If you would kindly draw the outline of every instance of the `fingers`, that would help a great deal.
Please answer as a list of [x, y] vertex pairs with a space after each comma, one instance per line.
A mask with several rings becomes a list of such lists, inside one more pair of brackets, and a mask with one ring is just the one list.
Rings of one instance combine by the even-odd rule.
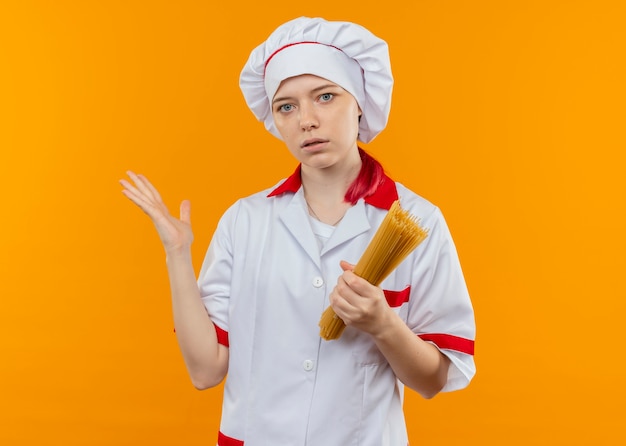
[[140, 193], [139, 192], [131, 183], [124, 179], [120, 179], [119, 182], [124, 188], [124, 192], [130, 192], [134, 195], [139, 195]]
[[183, 200], [180, 206], [180, 219], [181, 221], [189, 224], [191, 223], [190, 221], [191, 205], [189, 200]]
[[363, 306], [362, 297], [357, 294], [344, 283], [342, 284], [338, 284], [330, 295], [329, 298], [330, 303], [336, 314], [343, 320], [346, 325], [350, 326], [362, 318], [364, 313]]
[[123, 194], [145, 212], [149, 214], [149, 210], [153, 208], [153, 206], [150, 202], [146, 200], [144, 195], [140, 192], [131, 184], [127, 181], [122, 179], [120, 183], [124, 188], [122, 191]]
[[119, 180], [120, 184], [124, 187], [123, 194], [144, 211], [149, 216], [154, 220], [168, 215], [167, 210], [161, 199], [160, 195], [156, 189], [143, 175], [139, 175], [129, 170], [126, 173], [132, 181], [132, 183], [124, 179]]
[[[355, 274], [349, 269], [344, 269], [344, 273], [339, 277], [335, 289], [336, 297], [344, 300], [352, 304], [355, 304], [361, 300], [378, 299], [380, 296], [381, 291], [379, 287], [371, 284], [364, 279]], [[349, 263], [345, 262], [345, 266], [351, 266]]]
[[136, 174], [130, 170], [126, 173], [132, 180], [137, 190], [148, 198], [156, 203], [161, 202], [161, 198], [159, 194], [145, 176]]
[[345, 281], [341, 275], [338, 280], [337, 284], [329, 297], [330, 302], [335, 306], [339, 306], [346, 310], [350, 308], [354, 308], [353, 303], [357, 301], [360, 297]]
[[137, 199], [140, 199], [144, 202], [151, 200], [152, 194], [146, 194], [147, 189], [140, 178], [140, 177], [135, 174], [131, 171], [126, 172], [133, 182], [133, 184], [128, 181], [124, 179], [119, 180], [120, 184], [125, 188], [124, 194], [129, 198], [133, 197]]
[[[119, 180], [120, 184], [124, 187], [122, 193], [139, 207], [155, 221], [163, 217], [169, 218], [169, 213], [159, 193], [146, 177], [129, 170], [127, 174], [133, 183], [123, 179]], [[189, 200], [184, 200], [180, 206], [180, 220], [190, 225], [190, 218], [191, 206]]]
[[145, 176], [138, 174], [137, 176], [150, 192], [156, 201], [161, 202], [162, 202], [161, 196], [160, 195], [156, 188], [151, 184]]
[[354, 269], [355, 265], [343, 260], [341, 260], [340, 263], [340, 267], [341, 267], [343, 271], [351, 271]]
[[340, 281], [342, 281], [346, 286], [360, 295], [365, 295], [369, 294], [374, 286], [353, 272], [350, 264], [346, 262], [342, 262], [341, 266], [344, 271], [340, 277]]
[[[381, 289], [360, 278], [350, 271], [346, 271], [339, 279], [337, 285], [329, 297], [330, 303], [336, 313], [346, 324], [368, 332], [379, 323], [377, 323], [387, 304]], [[352, 278], [358, 279], [353, 283]], [[343, 278], [347, 275], [347, 280]]]

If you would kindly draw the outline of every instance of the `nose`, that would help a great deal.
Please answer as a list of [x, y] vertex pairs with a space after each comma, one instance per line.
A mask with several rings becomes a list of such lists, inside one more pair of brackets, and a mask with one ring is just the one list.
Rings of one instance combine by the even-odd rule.
[[308, 131], [319, 126], [319, 122], [317, 117], [314, 111], [311, 107], [307, 106], [301, 106], [300, 111], [300, 126], [303, 131]]

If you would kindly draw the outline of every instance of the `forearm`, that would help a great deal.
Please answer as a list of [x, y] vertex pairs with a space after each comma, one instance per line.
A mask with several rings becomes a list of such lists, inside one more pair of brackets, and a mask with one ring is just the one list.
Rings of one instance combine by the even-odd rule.
[[171, 291], [173, 315], [177, 338], [188, 372], [195, 387], [202, 389], [214, 386], [220, 383], [227, 372], [228, 348], [218, 344], [215, 329], [201, 299], [189, 249], [182, 249], [175, 252], [168, 252], [166, 259]]
[[449, 359], [444, 355], [433, 345], [417, 337], [391, 308], [386, 315], [386, 322], [382, 325], [382, 329], [372, 335], [375, 342], [381, 352], [385, 357], [396, 375], [401, 382], [419, 393], [425, 398], [431, 398], [437, 394], [446, 383], [449, 365]]

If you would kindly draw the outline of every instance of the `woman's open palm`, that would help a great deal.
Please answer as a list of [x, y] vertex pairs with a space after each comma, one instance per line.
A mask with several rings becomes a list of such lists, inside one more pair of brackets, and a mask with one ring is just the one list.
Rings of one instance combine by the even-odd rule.
[[149, 216], [156, 228], [164, 247], [167, 252], [188, 248], [191, 244], [193, 240], [193, 235], [190, 222], [190, 201], [184, 200], [180, 206], [180, 219], [173, 217], [163, 202], [159, 193], [155, 187], [151, 184], [145, 176], [128, 171], [127, 174], [133, 183], [123, 179], [119, 181], [125, 189], [121, 192], [141, 209]]

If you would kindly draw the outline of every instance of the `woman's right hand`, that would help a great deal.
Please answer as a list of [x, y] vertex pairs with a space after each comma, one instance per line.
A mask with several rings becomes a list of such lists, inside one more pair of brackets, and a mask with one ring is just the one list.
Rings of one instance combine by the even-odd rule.
[[193, 240], [193, 235], [190, 222], [190, 212], [191, 206], [189, 200], [184, 200], [180, 206], [180, 219], [175, 218], [170, 214], [159, 193], [155, 187], [142, 175], [137, 174], [131, 171], [127, 171], [127, 174], [132, 181], [132, 183], [124, 179], [119, 181], [124, 188], [122, 193], [141, 209], [149, 216], [156, 228], [160, 238], [167, 253], [172, 253], [189, 248]]

